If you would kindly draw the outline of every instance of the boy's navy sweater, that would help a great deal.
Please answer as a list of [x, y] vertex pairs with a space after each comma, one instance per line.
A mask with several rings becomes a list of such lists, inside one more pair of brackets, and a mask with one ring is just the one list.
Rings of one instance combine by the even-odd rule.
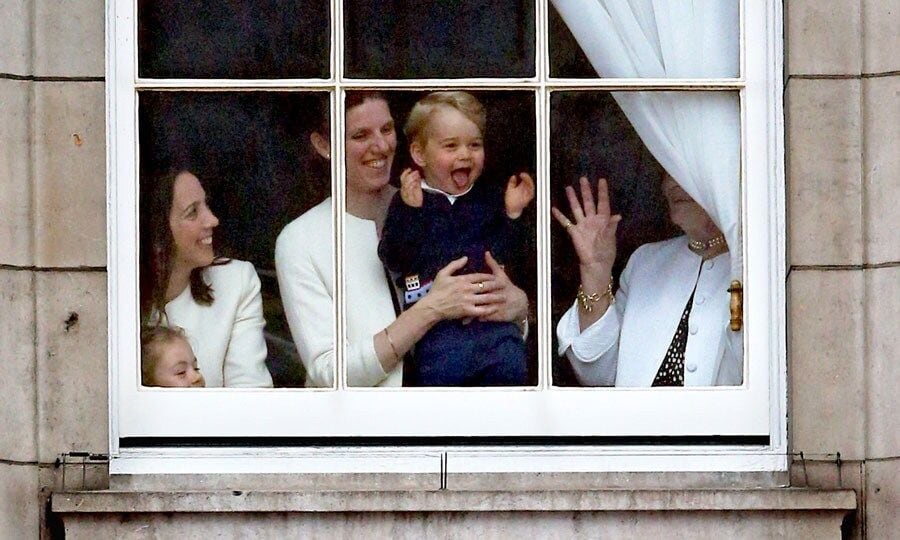
[[490, 272], [484, 260], [484, 252], [489, 251], [500, 264], [513, 265], [523, 260], [524, 232], [520, 219], [511, 219], [506, 215], [503, 191], [482, 179], [467, 193], [451, 204], [445, 195], [423, 190], [423, 204], [420, 208], [411, 207], [404, 203], [399, 192], [395, 194], [390, 204], [378, 249], [379, 255], [386, 267], [398, 276], [398, 289], [405, 290], [405, 277], [418, 275], [418, 281], [423, 285], [433, 280], [437, 272], [452, 261], [463, 256], [468, 256], [467, 266], [459, 273]]

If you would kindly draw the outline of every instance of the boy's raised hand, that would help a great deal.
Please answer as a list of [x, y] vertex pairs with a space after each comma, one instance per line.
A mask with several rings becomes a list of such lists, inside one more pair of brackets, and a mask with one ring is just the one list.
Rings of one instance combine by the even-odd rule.
[[519, 218], [527, 205], [534, 199], [535, 193], [535, 182], [528, 173], [524, 172], [510, 177], [505, 192], [505, 207], [508, 218], [515, 219]]
[[401, 198], [407, 206], [419, 208], [423, 205], [422, 176], [417, 170], [407, 168], [401, 174]]

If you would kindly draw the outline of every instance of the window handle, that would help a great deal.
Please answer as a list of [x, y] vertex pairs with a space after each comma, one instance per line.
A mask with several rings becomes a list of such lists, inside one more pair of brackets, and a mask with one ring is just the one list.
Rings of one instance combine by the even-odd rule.
[[736, 332], [741, 330], [743, 325], [743, 290], [742, 283], [738, 280], [733, 280], [728, 290], [730, 294], [730, 329]]

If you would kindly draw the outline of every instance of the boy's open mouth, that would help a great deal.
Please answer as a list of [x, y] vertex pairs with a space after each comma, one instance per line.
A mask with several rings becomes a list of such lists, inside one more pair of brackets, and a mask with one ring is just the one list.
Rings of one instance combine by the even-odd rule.
[[467, 187], [469, 179], [471, 168], [457, 168], [459, 169], [454, 169], [451, 173], [452, 178], [456, 186], [461, 189]]

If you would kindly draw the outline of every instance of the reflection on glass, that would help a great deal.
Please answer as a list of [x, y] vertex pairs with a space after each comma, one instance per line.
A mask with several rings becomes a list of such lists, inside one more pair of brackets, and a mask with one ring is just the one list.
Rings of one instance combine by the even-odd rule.
[[654, 2], [650, 0], [598, 0], [591, 2], [579, 2], [575, 0], [552, 0], [549, 15], [550, 72], [552, 77], [569, 78], [729, 78], [739, 77], [740, 5], [739, 0], [694, 0], [690, 9], [667, 2]]
[[226, 2], [207, 0], [182, 1], [176, 0], [138, 0], [138, 59], [140, 76], [156, 78], [325, 78], [329, 77], [330, 3], [325, 0], [305, 0], [290, 2], [275, 0], [245, 0]]
[[[512, 215], [506, 211], [503, 195], [510, 174], [534, 169], [534, 94], [513, 92], [472, 95], [464, 92], [446, 94], [428, 111], [417, 110], [406, 122], [406, 136], [398, 134], [393, 111], [410, 111], [425, 95], [413, 92], [347, 94], [346, 143], [347, 198], [345, 272], [347, 307], [347, 375], [350, 386], [461, 386], [532, 385], [536, 379], [536, 357], [532, 341], [525, 342], [523, 328], [515, 324], [528, 316], [528, 297], [534, 298], [533, 182], [524, 175], [515, 177], [509, 190]], [[480, 101], [485, 104], [487, 128], [478, 110]], [[490, 249], [506, 267], [483, 253]], [[400, 191], [391, 183], [392, 177], [404, 186]]]
[[[553, 366], [555, 385], [612, 386], [689, 386], [738, 385], [742, 383], [742, 335], [728, 329], [731, 279], [741, 279], [739, 102], [737, 93], [659, 92], [565, 92], [552, 95], [551, 142], [555, 228], [553, 238], [553, 307], [560, 361]], [[591, 178], [574, 180], [586, 172]]]
[[[140, 96], [140, 212], [141, 258], [140, 262], [141, 316], [146, 338], [143, 371], [147, 382], [163, 385], [152, 375], [158, 339], [151, 330], [158, 326], [179, 327], [184, 334], [207, 387], [303, 386], [304, 375], [284, 317], [273, 262], [276, 235], [289, 221], [329, 193], [328, 168], [317, 168], [307, 143], [318, 109], [327, 110], [327, 93], [212, 93], [144, 92]], [[189, 368], [178, 376], [191, 378]], [[172, 335], [162, 340], [178, 342]], [[308, 176], [315, 173], [319, 182]]]
[[535, 75], [534, 0], [454, 0], [344, 0], [346, 76], [358, 78], [436, 78], [486, 77], [531, 77]]

